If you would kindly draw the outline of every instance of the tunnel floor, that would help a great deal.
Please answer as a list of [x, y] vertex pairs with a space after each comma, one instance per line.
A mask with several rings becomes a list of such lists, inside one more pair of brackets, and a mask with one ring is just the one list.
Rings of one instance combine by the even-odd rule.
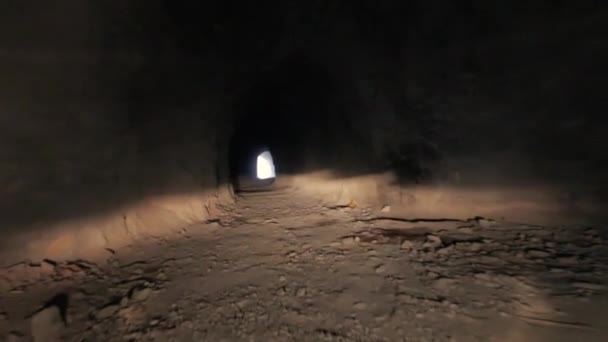
[[[118, 251], [103, 265], [81, 260], [36, 266], [48, 270], [48, 277], [2, 294], [0, 301], [0, 336], [10, 334], [10, 342], [31, 336], [61, 336], [60, 341], [575, 341], [606, 341], [608, 337], [603, 320], [608, 313], [608, 297], [605, 292], [608, 249], [598, 231], [584, 227], [549, 228], [496, 222], [482, 219], [433, 221], [386, 218], [367, 208], [328, 208], [313, 199], [299, 197], [288, 189], [272, 192], [249, 193], [239, 197], [236, 206], [218, 222], [190, 226], [172, 237]], [[61, 305], [49, 299], [64, 298]]]

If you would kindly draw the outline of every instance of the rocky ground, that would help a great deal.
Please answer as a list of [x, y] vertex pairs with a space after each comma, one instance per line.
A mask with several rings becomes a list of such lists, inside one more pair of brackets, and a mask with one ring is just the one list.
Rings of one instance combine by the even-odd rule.
[[50, 259], [38, 264], [22, 263], [2, 270], [0, 274], [0, 337], [8, 341], [129, 341], [574, 341], [608, 341], [608, 331], [603, 322], [608, 316], [607, 276], [608, 245], [601, 231], [588, 227], [541, 227], [476, 218], [466, 221], [389, 218], [390, 208], [376, 211], [355, 206], [328, 208], [310, 199], [300, 199], [285, 191], [253, 193], [239, 199], [237, 206], [220, 221], [187, 227], [173, 237], [146, 242], [127, 250], [111, 251], [112, 257], [107, 263], [97, 264], [83, 260], [57, 263]]

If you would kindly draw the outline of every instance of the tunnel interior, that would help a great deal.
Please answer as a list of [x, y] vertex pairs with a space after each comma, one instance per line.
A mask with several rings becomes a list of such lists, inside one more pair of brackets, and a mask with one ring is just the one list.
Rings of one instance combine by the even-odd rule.
[[[27, 9], [7, 4], [2, 9], [0, 70], [5, 77], [0, 81], [2, 181], [8, 184], [0, 198], [7, 234], [42, 235], [65, 226], [78, 232], [84, 219], [91, 228], [112, 229], [130, 220], [136, 227], [148, 211], [173, 218], [151, 220], [159, 231], [184, 218], [202, 220], [214, 210], [197, 211], [191, 208], [214, 207], [208, 201], [231, 202], [224, 186], [231, 184], [238, 191], [240, 176], [254, 176], [256, 156], [267, 148], [272, 154], [278, 175], [271, 187], [286, 177], [299, 177], [301, 188], [317, 192], [330, 203], [369, 197], [369, 204], [434, 211], [434, 216], [459, 205], [462, 215], [484, 210], [495, 216], [505, 207], [509, 214], [550, 202], [552, 217], [576, 215], [581, 219], [599, 216], [606, 199], [606, 148], [602, 141], [606, 124], [604, 86], [606, 48], [605, 5], [589, 0], [576, 5], [550, 1], [517, 1], [513, 4], [384, 1], [376, 6], [338, 1], [328, 7], [317, 3], [287, 5], [275, 0], [255, 5], [184, 3], [156, 0], [145, 5], [129, 1], [119, 4], [67, 4]], [[31, 12], [41, 25], [24, 25]], [[8, 242], [5, 249], [19, 250]]]
[[[345, 108], [340, 108], [340, 96], [338, 86], [324, 66], [309, 59], [302, 55], [294, 54], [275, 67], [254, 76], [253, 84], [244, 92], [235, 108], [235, 121], [229, 149], [231, 178], [237, 189], [239, 176], [247, 175], [251, 178], [255, 178], [255, 162], [258, 155], [267, 150], [271, 152], [276, 168], [277, 176], [299, 174], [314, 171], [322, 167], [329, 168], [336, 166], [337, 151], [331, 147], [340, 146], [338, 142], [342, 136], [349, 134], [349, 122]], [[257, 182], [261, 185], [269, 182]]]
[[[182, 1], [169, 0], [3, 1], [0, 9], [0, 340], [77, 340], [234, 341], [383, 340], [492, 341], [608, 341], [608, 330], [598, 339], [574, 335], [599, 332], [608, 314], [608, 243], [608, 126], [606, 86], [608, 71], [608, 2], [595, 0], [479, 0], [279, 1]], [[268, 151], [272, 156], [275, 174], [258, 175], [258, 157]]]

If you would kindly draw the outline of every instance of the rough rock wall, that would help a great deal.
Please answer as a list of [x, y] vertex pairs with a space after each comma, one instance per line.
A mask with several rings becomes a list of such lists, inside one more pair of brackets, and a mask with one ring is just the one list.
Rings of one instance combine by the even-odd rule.
[[[447, 39], [436, 47], [416, 40], [407, 49], [419, 51], [408, 55], [407, 100], [428, 122], [420, 122], [426, 129], [423, 138], [437, 159], [429, 158], [420, 170], [428, 170], [430, 175], [416, 185], [404, 187], [398, 197], [415, 212], [443, 215], [452, 212], [460, 215], [483, 215], [540, 221], [564, 222], [569, 219], [580, 222], [606, 222], [602, 212], [606, 202], [606, 146], [602, 141], [602, 132], [608, 127], [605, 115], [606, 99], [601, 93], [603, 79], [608, 73], [604, 60], [608, 57], [608, 29], [606, 8], [592, 2], [537, 3], [513, 6], [507, 11], [489, 4], [480, 4], [464, 9], [473, 15], [463, 15], [460, 19], [475, 18], [466, 25], [453, 26], [467, 28], [466, 32], [452, 31], [448, 27], [435, 33]], [[458, 21], [458, 14], [444, 11], [429, 11], [440, 17], [435, 22]]]
[[[216, 213], [214, 199], [227, 180], [228, 141], [248, 115], [274, 111], [267, 121], [277, 133], [278, 163], [287, 160], [287, 172], [299, 178], [299, 188], [335, 202], [364, 198], [377, 204], [390, 204], [410, 215], [487, 215], [498, 217], [527, 210], [589, 218], [601, 211], [606, 200], [606, 151], [601, 139], [606, 126], [604, 87], [607, 33], [606, 6], [596, 1], [559, 2], [538, 0], [494, 4], [478, 1], [385, 1], [372, 5], [344, 1], [287, 3], [277, 1], [243, 4], [228, 1], [219, 3], [160, 1], [65, 1], [60, 4], [10, 0], [0, 4], [0, 131], [3, 192], [0, 196], [4, 240], [5, 264], [25, 257], [73, 258], [106, 253], [142, 235], [160, 235]], [[257, 112], [244, 100], [252, 96], [264, 98]]]
[[329, 168], [331, 177], [304, 177], [300, 183], [315, 182], [308, 188], [348, 188], [353, 197], [370, 197], [370, 187], [353, 181], [351, 175], [373, 173], [383, 180], [383, 171], [393, 171], [393, 185], [381, 181], [374, 194], [381, 203], [394, 205], [403, 215], [443, 217], [447, 216], [468, 217], [476, 215], [539, 222], [607, 222], [603, 210], [606, 203], [606, 161], [608, 156], [602, 136], [607, 126], [604, 110], [607, 104], [602, 81], [608, 74], [604, 61], [608, 55], [608, 13], [605, 5], [594, 1], [572, 2], [533, 1], [498, 4], [479, 2], [450, 3], [443, 1], [397, 3], [386, 1], [375, 7], [344, 6], [336, 10], [342, 20], [340, 26], [329, 29], [332, 33], [317, 41], [325, 55], [321, 58], [341, 89], [340, 110], [349, 112], [339, 128], [349, 127], [347, 137], [324, 150], [338, 149], [340, 157], [349, 156], [348, 161]]
[[[218, 214], [217, 202], [220, 190], [225, 191], [225, 164], [222, 137], [216, 130], [221, 126], [215, 119], [222, 106], [221, 100], [210, 90], [208, 79], [200, 77], [200, 62], [182, 59], [160, 39], [150, 46], [136, 29], [137, 19], [149, 17], [125, 12], [125, 8], [111, 8], [100, 2], [67, 1], [60, 3], [3, 2], [0, 32], [0, 164], [0, 178], [3, 185], [0, 201], [3, 265], [26, 259], [73, 259], [109, 256], [110, 252], [145, 237], [161, 236]], [[131, 20], [131, 26], [120, 25]]]

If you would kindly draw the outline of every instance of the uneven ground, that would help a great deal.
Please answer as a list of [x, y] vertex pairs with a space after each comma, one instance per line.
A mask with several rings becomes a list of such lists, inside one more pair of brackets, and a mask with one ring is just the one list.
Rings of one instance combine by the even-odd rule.
[[608, 297], [605, 293], [608, 246], [600, 231], [587, 227], [562, 227], [550, 228], [477, 219], [429, 221], [381, 218], [391, 213], [376, 212], [363, 208], [327, 208], [312, 200], [283, 191], [252, 193], [238, 199], [238, 204], [221, 221], [187, 227], [178, 235], [115, 252], [107, 264], [96, 264], [82, 260], [65, 263], [20, 264], [1, 271], [0, 334], [10, 341], [25, 341], [36, 335], [36, 341], [465, 341], [607, 341], [608, 330], [603, 324], [608, 314]]

